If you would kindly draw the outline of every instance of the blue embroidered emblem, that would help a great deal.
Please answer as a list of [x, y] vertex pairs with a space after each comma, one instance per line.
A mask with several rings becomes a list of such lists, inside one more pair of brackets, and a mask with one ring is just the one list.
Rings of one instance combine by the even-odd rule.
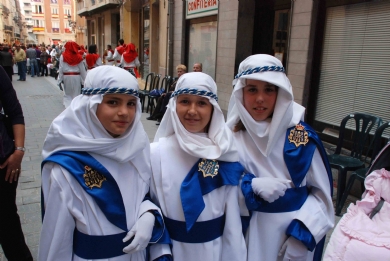
[[291, 130], [288, 136], [288, 139], [290, 143], [294, 143], [296, 147], [299, 147], [301, 145], [305, 145], [308, 143], [309, 139], [307, 131], [306, 131], [304, 126], [300, 124], [298, 124], [294, 127], [296, 128], [291, 129]]
[[84, 169], [85, 169], [85, 173], [83, 176], [85, 183], [85, 185], [91, 189], [94, 187], [101, 188], [102, 186], [103, 181], [107, 180], [106, 179], [105, 176], [101, 174], [95, 170], [88, 166], [85, 166]]
[[213, 177], [212, 178], [218, 174], [219, 166], [218, 162], [217, 160], [213, 160], [203, 159], [199, 162], [198, 167], [199, 169], [197, 170], [203, 173], [203, 177], [205, 178], [209, 176]]

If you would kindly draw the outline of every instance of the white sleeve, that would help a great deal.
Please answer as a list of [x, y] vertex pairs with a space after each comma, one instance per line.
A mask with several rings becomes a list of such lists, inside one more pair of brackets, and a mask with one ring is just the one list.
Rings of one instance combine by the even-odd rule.
[[99, 57], [96, 62], [97, 67], [98, 66], [101, 66], [102, 65], [102, 61], [101, 57]]
[[111, 51], [107, 51], [107, 54], [106, 59], [108, 60], [113, 58], [113, 55]]
[[[68, 261], [73, 259], [73, 234], [75, 227], [75, 222], [73, 217], [69, 211], [66, 198], [68, 196], [57, 177], [64, 176], [61, 168], [55, 164], [51, 164], [52, 168], [49, 175], [44, 176], [49, 180], [42, 180], [42, 187], [44, 198], [45, 213], [43, 221], [40, 239], [38, 260], [41, 261], [53, 260], [60, 261]], [[49, 167], [47, 162], [45, 168]]]
[[115, 49], [113, 57], [113, 59], [118, 60], [120, 59], [120, 56], [117, 50], [118, 49]]
[[139, 67], [140, 65], [140, 63], [138, 57], [136, 57], [134, 61], [136, 67]]
[[87, 72], [85, 64], [85, 61], [84, 60], [82, 61], [78, 64], [78, 66], [80, 73], [81, 80], [81, 84], [84, 85], [84, 83], [86, 76]]
[[306, 176], [306, 181], [307, 185], [310, 190], [310, 194], [301, 208], [297, 213], [296, 219], [300, 220], [309, 229], [317, 244], [334, 225], [334, 209], [330, 191], [331, 186], [326, 169], [321, 158], [320, 154], [317, 149], [314, 153], [311, 166]]
[[63, 57], [61, 54], [60, 59], [58, 74], [57, 82], [60, 83], [62, 82], [63, 78]]
[[229, 186], [225, 189], [227, 189], [225, 215], [226, 215], [224, 231], [222, 237], [222, 255], [221, 260], [234, 260], [238, 261], [247, 259], [247, 254], [245, 241], [244, 237], [242, 233], [242, 229], [240, 213], [240, 208], [238, 202], [238, 194], [239, 186]]
[[119, 66], [123, 65], [123, 68], [125, 66], [125, 62], [122, 54], [120, 61], [121, 62], [117, 65]]

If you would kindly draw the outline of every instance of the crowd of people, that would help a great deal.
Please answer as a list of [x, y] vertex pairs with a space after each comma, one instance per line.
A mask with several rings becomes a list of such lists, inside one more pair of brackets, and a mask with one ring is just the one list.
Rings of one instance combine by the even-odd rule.
[[[50, 51], [43, 46], [39, 50], [33, 44], [25, 50], [18, 44], [12, 54], [4, 45], [0, 58], [4, 70], [0, 70], [0, 74], [9, 74], [15, 61], [18, 65], [20, 80], [25, 81], [26, 58], [29, 58], [31, 77], [47, 75], [39, 64], [47, 65], [53, 54], [58, 60], [58, 83], [64, 87], [64, 111], [53, 120], [43, 145], [42, 180], [43, 219], [38, 261], [59, 260], [135, 260], [168, 261], [175, 260], [240, 261], [253, 260], [298, 261], [321, 260], [326, 233], [334, 226], [334, 213], [332, 201], [332, 175], [322, 143], [314, 130], [303, 121], [305, 108], [294, 102], [292, 87], [280, 61], [273, 56], [261, 54], [250, 56], [241, 62], [235, 78], [226, 121], [218, 102], [218, 88], [212, 77], [202, 72], [202, 63], [195, 63], [191, 73], [183, 63], [176, 67], [177, 77], [166, 92], [158, 98], [156, 108], [148, 120], [157, 120], [159, 126], [151, 145], [140, 120], [142, 112], [137, 78], [139, 63], [136, 47], [131, 43], [126, 45], [121, 38], [114, 50], [109, 45], [100, 58], [96, 44], [87, 48], [69, 40], [64, 47]], [[1, 226], [0, 240], [8, 260], [32, 260], [31, 255], [22, 237], [15, 201], [16, 186], [24, 150], [24, 122], [20, 104], [12, 105], [6, 101], [3, 92], [17, 100], [10, 81], [1, 84], [1, 100], [5, 113], [11, 113], [14, 138], [1, 146], [8, 149], [0, 157], [0, 193], [8, 192], [0, 201], [8, 213], [0, 215], [1, 223], [12, 220], [20, 249], [18, 253], [5, 243], [10, 229]], [[0, 123], [0, 132], [6, 132], [5, 125]]]

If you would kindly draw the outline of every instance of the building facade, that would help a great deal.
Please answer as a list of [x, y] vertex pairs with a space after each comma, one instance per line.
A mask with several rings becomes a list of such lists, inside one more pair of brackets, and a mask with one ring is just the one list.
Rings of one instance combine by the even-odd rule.
[[75, 40], [76, 33], [76, 29], [70, 21], [75, 17], [75, 8], [73, 0], [31, 0], [31, 6], [32, 31], [35, 36], [38, 43], [41, 44], [61, 44], [69, 40]]
[[18, 0], [1, 0], [0, 3], [0, 42], [11, 43], [18, 41], [24, 43], [27, 37], [26, 24], [24, 20], [24, 17], [21, 11], [20, 5]]
[[390, 78], [387, 72], [390, 68], [390, 1], [344, 0], [195, 0], [98, 0], [79, 0], [83, 8], [78, 8], [78, 13], [87, 17], [88, 43], [96, 43], [102, 51], [108, 43], [115, 46], [119, 38], [123, 38], [126, 43], [132, 42], [137, 46], [141, 64], [141, 72], [143, 80], [149, 72], [165, 75], [175, 75], [175, 66], [181, 63], [186, 65], [191, 71], [193, 63], [202, 62], [203, 70], [214, 78], [218, 86], [219, 103], [223, 111], [227, 110], [232, 88], [232, 81], [238, 69], [239, 63], [251, 54], [262, 53], [273, 55], [282, 61], [292, 85], [295, 101], [306, 107], [306, 121], [313, 125], [320, 134], [330, 129], [337, 129], [343, 117], [355, 111], [377, 115], [386, 121], [390, 121], [390, 110], [387, 99], [390, 95]]

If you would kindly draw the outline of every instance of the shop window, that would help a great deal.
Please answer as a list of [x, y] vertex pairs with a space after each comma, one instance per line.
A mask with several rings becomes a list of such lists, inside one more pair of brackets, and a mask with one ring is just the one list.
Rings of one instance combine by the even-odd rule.
[[197, 19], [193, 19], [190, 21], [189, 30], [188, 53], [188, 70], [192, 72], [192, 67], [194, 63], [202, 63], [202, 71], [211, 76], [214, 80], [215, 78], [216, 52], [217, 34], [217, 23], [216, 18], [214, 22], [214, 16], [212, 17]]
[[143, 22], [142, 41], [143, 49], [142, 66], [141, 73], [142, 79], [146, 80], [146, 77], [149, 73], [149, 52], [150, 32], [150, 8], [148, 5], [143, 7], [143, 12], [142, 16], [143, 18]]

